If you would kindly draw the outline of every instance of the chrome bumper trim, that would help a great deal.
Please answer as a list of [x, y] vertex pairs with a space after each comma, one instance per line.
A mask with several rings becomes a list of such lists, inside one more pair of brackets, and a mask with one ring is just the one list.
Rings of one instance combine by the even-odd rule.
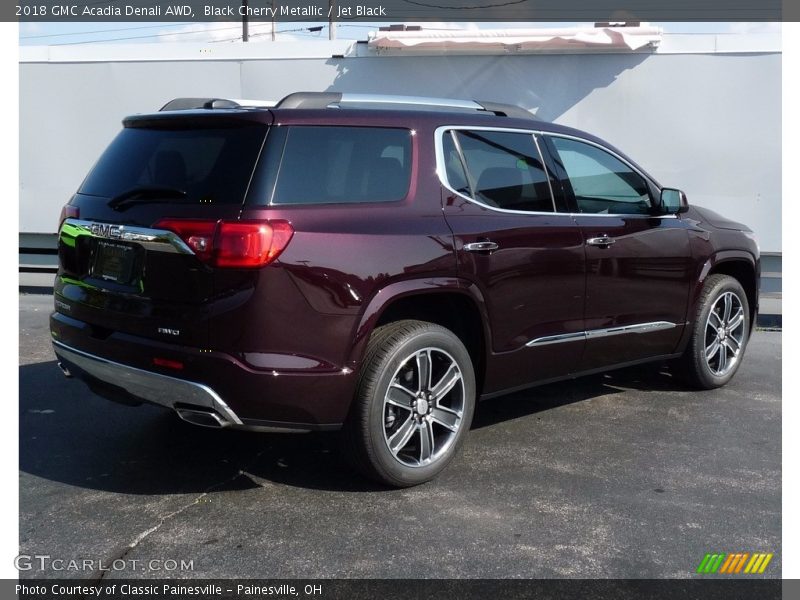
[[151, 251], [194, 255], [194, 251], [174, 232], [166, 230], [147, 228], [129, 225], [123, 225], [69, 218], [64, 221], [58, 236], [63, 240], [68, 240], [69, 245], [74, 245], [76, 238], [84, 236], [107, 240], [112, 242], [121, 241], [136, 243]]
[[132, 395], [145, 400], [174, 410], [177, 403], [213, 410], [224, 420], [223, 426], [243, 426], [242, 422], [213, 389], [205, 385], [137, 368], [119, 363], [78, 350], [53, 339], [54, 350], [58, 358], [74, 365], [100, 381], [125, 389]]

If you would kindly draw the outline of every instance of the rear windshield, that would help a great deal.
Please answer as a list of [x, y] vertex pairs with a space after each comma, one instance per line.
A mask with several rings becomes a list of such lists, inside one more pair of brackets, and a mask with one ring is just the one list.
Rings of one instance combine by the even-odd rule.
[[167, 129], [125, 128], [111, 143], [81, 186], [80, 193], [111, 198], [137, 187], [161, 187], [175, 189], [186, 193], [187, 200], [209, 203], [242, 203], [266, 132], [266, 128], [249, 126], [242, 127], [195, 129]]
[[[359, 127], [292, 126], [287, 128], [272, 203], [277, 205], [384, 202], [402, 200], [408, 193], [411, 167], [411, 131], [407, 129]], [[274, 136], [277, 141], [284, 136]]]

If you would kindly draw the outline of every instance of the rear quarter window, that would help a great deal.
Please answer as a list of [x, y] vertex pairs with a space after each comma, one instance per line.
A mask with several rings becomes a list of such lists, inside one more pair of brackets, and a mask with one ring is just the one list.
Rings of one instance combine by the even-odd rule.
[[271, 204], [280, 205], [389, 202], [401, 200], [408, 194], [411, 170], [411, 131], [406, 128], [291, 126], [286, 131], [284, 145]]

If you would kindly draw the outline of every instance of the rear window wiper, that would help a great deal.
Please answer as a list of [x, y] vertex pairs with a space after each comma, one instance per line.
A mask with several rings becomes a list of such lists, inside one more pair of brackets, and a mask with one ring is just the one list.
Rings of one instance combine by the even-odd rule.
[[145, 203], [152, 203], [169, 202], [186, 198], [187, 192], [176, 188], [164, 186], [136, 186], [125, 191], [115, 196], [109, 200], [108, 206], [116, 210], [122, 210], [127, 206], [134, 204]]

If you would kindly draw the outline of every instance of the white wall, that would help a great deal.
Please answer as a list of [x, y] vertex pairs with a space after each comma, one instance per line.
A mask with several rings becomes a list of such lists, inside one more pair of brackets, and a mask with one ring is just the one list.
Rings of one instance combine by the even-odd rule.
[[[343, 45], [317, 46], [314, 57], [254, 59], [262, 48], [264, 54], [275, 53], [275, 44], [249, 44], [246, 59], [170, 60], [116, 60], [109, 62], [37, 62], [35, 53], [20, 65], [20, 232], [53, 233], [60, 207], [68, 199], [128, 113], [155, 111], [171, 97], [204, 96], [277, 99], [293, 91], [349, 91], [471, 98], [509, 102], [537, 109], [542, 118], [588, 130], [627, 152], [663, 184], [685, 189], [690, 201], [711, 208], [750, 225], [759, 236], [763, 252], [781, 252], [781, 54], [775, 52], [634, 54], [374, 56], [331, 58]], [[283, 55], [291, 53], [292, 44], [279, 44]], [[181, 44], [181, 53], [188, 54], [192, 47]], [[297, 53], [310, 54], [306, 43]], [[164, 56], [176, 56], [171, 50], [162, 49]]]

